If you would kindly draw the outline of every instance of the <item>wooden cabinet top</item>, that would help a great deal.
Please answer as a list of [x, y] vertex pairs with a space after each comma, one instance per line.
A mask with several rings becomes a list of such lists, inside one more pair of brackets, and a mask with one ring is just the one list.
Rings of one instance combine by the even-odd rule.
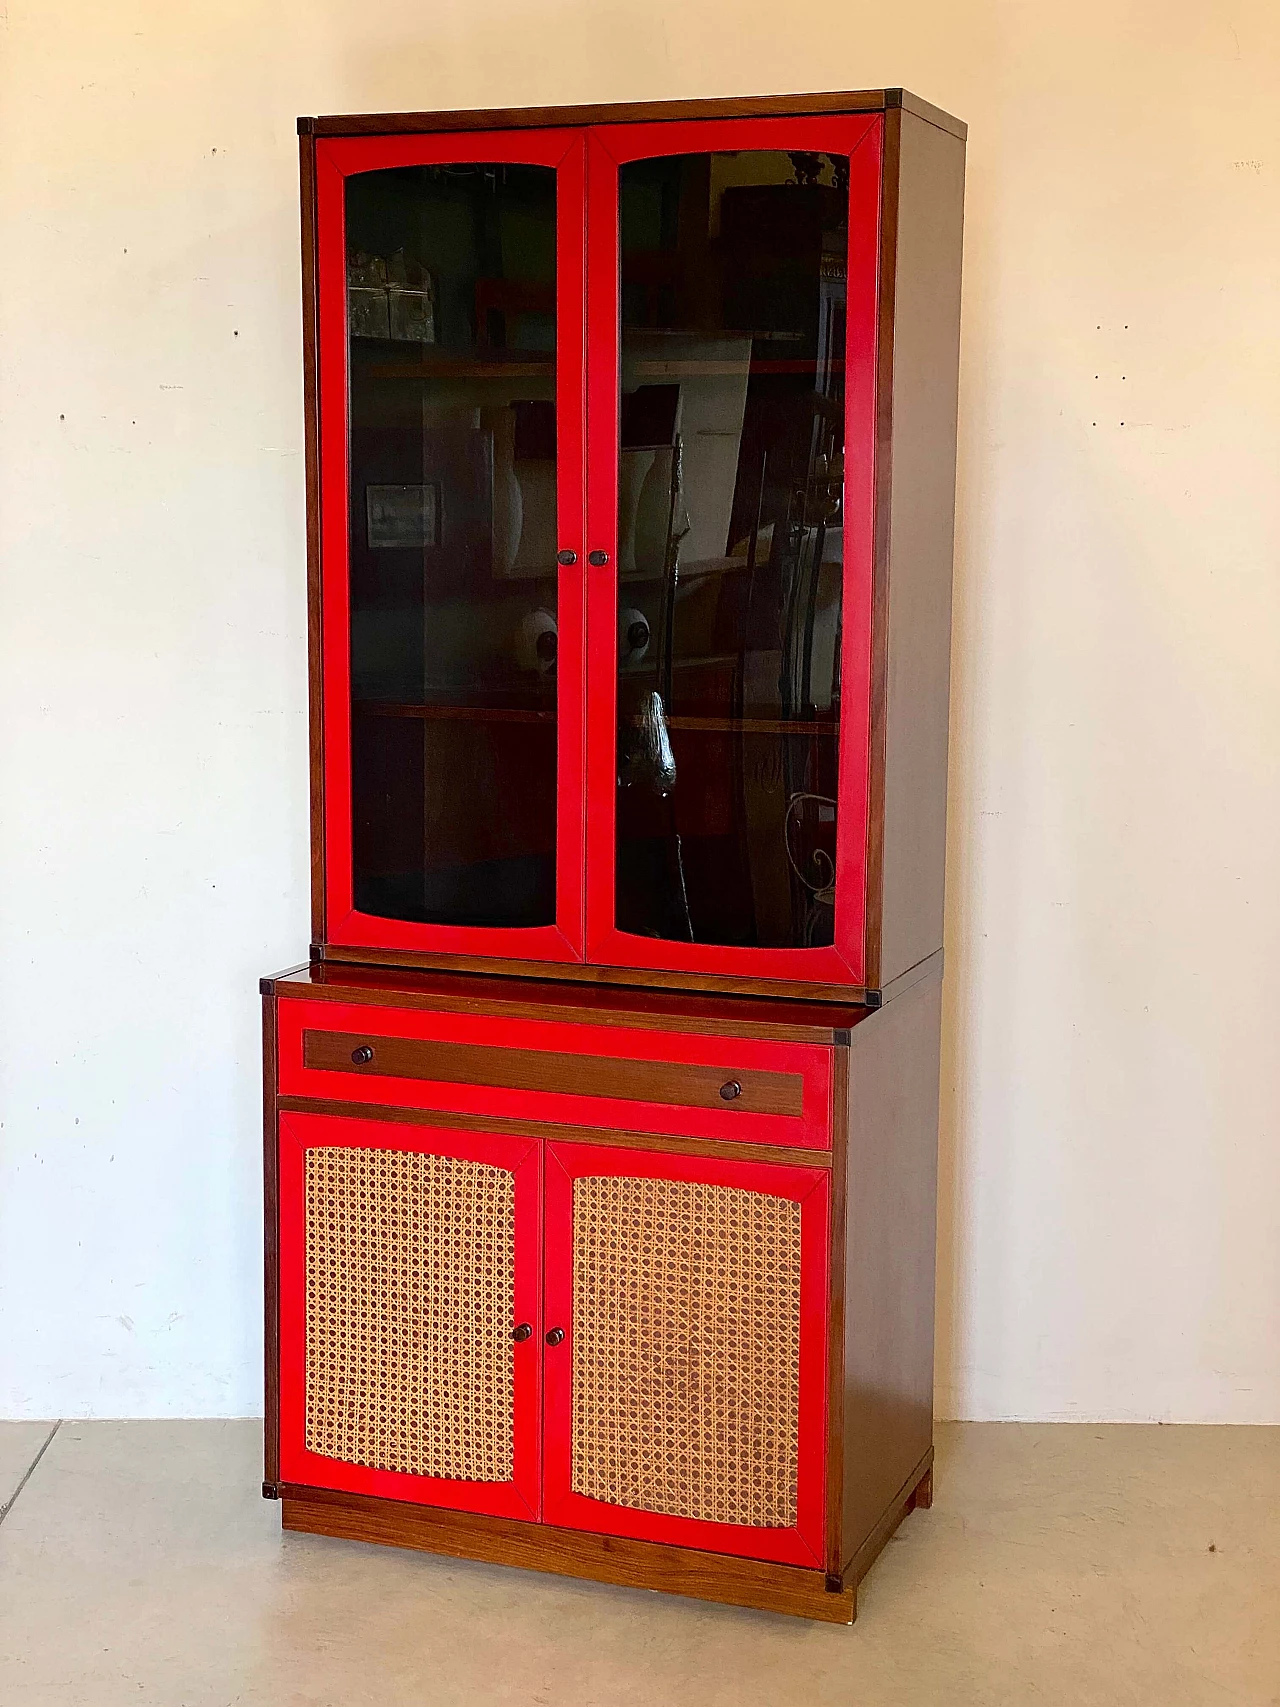
[[299, 133], [320, 136], [362, 136], [462, 130], [494, 130], [746, 117], [765, 117], [904, 110], [963, 140], [968, 136], [964, 122], [902, 88], [684, 100], [380, 114], [332, 115], [298, 118]]

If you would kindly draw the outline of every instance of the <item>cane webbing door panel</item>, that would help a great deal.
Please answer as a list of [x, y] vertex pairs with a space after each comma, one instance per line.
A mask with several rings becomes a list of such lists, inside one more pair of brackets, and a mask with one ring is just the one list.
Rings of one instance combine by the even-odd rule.
[[828, 1177], [824, 1170], [553, 1143], [547, 1146], [545, 1227], [547, 1348], [544, 1367], [544, 1518], [550, 1523], [813, 1567], [823, 1560]]
[[280, 1121], [281, 1473], [290, 1482], [526, 1518], [538, 1514], [539, 1341], [533, 1331], [514, 1341], [516, 1327], [539, 1323], [539, 1142], [528, 1139], [292, 1113]]

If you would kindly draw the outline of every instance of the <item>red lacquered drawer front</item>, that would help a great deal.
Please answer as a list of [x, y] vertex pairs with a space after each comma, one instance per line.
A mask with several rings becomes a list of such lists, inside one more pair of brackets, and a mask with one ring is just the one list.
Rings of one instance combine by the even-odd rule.
[[279, 1088], [282, 1095], [361, 1102], [824, 1149], [830, 1145], [831, 1064], [829, 1051], [814, 1046], [631, 1029], [496, 1018], [322, 1002], [283, 1001], [279, 1008]]

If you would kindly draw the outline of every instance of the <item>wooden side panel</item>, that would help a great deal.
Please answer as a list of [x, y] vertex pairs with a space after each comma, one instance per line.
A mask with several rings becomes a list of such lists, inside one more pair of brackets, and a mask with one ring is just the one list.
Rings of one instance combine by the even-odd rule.
[[914, 985], [853, 1032], [849, 1055], [847, 1209], [844, 1304], [844, 1476], [841, 1556], [846, 1565], [868, 1546], [893, 1508], [905, 1509], [912, 1487], [927, 1468], [932, 1442], [937, 1156], [941, 998], [941, 973]]
[[917, 1509], [927, 1509], [932, 1502], [932, 1475], [933, 1451], [932, 1446], [923, 1460], [914, 1468], [888, 1508], [844, 1568], [840, 1576], [843, 1586], [856, 1589], [908, 1514]]
[[879, 988], [927, 957], [942, 945], [961, 257], [965, 142], [904, 109], [900, 115], [891, 397], [888, 586], [881, 923]]
[[839, 1047], [834, 1051], [832, 1083], [833, 1123], [831, 1165], [831, 1208], [828, 1267], [826, 1486], [825, 1533], [825, 1569], [831, 1580], [840, 1580], [843, 1565], [842, 1514], [844, 1491], [844, 1380], [845, 1282], [847, 1263], [848, 1049]]

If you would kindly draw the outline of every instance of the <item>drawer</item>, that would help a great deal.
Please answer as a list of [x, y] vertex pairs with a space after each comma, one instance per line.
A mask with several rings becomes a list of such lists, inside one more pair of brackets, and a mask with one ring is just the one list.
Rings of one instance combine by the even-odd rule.
[[278, 1010], [278, 1087], [281, 1095], [440, 1110], [636, 1131], [692, 1135], [823, 1149], [830, 1148], [831, 1052], [819, 1046], [691, 1035], [666, 1031], [534, 1021], [372, 1006], [284, 1000]]

